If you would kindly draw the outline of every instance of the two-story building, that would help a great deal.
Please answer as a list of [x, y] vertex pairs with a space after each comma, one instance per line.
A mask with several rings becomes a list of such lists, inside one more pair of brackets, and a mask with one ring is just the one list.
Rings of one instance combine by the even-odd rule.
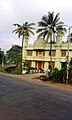
[[[50, 43], [46, 43], [45, 40], [44, 40], [41, 38], [38, 39], [34, 41], [34, 44], [28, 44], [28, 40], [26, 36], [24, 42], [23, 47], [22, 60], [28, 60], [30, 65], [31, 65], [31, 67], [37, 68], [48, 69], [48, 67], [50, 64]], [[53, 44], [52, 45], [51, 55], [52, 57], [52, 66], [57, 68], [60, 69], [62, 68], [60, 67], [63, 67], [67, 59], [68, 51], [68, 43], [62, 43], [62, 37], [57, 37], [57, 42]], [[69, 61], [72, 56], [72, 43], [70, 43], [69, 46]]]

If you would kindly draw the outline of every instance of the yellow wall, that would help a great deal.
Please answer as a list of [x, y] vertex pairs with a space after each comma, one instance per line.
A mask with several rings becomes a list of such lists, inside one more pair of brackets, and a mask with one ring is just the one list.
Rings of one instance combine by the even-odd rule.
[[[23, 54], [22, 59], [26, 59], [32, 61], [32, 67], [35, 67], [35, 61], [44, 61], [44, 69], [47, 69], [49, 65], [49, 63], [48, 63], [50, 60], [49, 52], [50, 48], [50, 44], [46, 44], [45, 42], [45, 45], [43, 40], [42, 43], [40, 39], [40, 44], [38, 40], [36, 40], [36, 45], [34, 41], [34, 44], [28, 44], [26, 40], [26, 44], [24, 41], [23, 52]], [[61, 62], [65, 62], [66, 61], [66, 57], [68, 52], [67, 53], [68, 47], [68, 43], [64, 43], [56, 41], [58, 42], [53, 44], [52, 45], [52, 50], [56, 50], [56, 54], [53, 58], [52, 56], [52, 61], [55, 62], [55, 67], [59, 69], [61, 69]], [[36, 51], [38, 50], [44, 50], [45, 52], [45, 56], [36, 56]], [[69, 48], [70, 48], [69, 57], [69, 61], [72, 56], [72, 44], [71, 42]], [[65, 50], [66, 52], [66, 56], [62, 57], [61, 54], [61, 50]], [[31, 50], [32, 52], [32, 56], [27, 56], [27, 50]], [[60, 39], [61, 41], [61, 38]]]

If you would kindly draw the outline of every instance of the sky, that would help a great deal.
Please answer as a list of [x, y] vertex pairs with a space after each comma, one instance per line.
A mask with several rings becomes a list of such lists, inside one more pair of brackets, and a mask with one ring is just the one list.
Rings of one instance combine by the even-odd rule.
[[[67, 30], [68, 28], [68, 27], [72, 26], [72, 0], [0, 0], [0, 48], [6, 52], [8, 50], [13, 46], [11, 45], [20, 45], [20, 47], [22, 43], [21, 39], [18, 38], [16, 34], [12, 33], [12, 32], [16, 27], [12, 25], [16, 23], [17, 23], [22, 25], [24, 22], [35, 23], [35, 30], [39, 29], [38, 28], [38, 24], [37, 24], [41, 19], [43, 15], [47, 15], [48, 11], [53, 12], [54, 10], [55, 14], [60, 13], [60, 21], [63, 21], [65, 25], [68, 25]], [[29, 43], [33, 43], [37, 38], [37, 36], [36, 31], [34, 36], [30, 36]], [[63, 39], [67, 39], [65, 38], [67, 37], [63, 38]]]

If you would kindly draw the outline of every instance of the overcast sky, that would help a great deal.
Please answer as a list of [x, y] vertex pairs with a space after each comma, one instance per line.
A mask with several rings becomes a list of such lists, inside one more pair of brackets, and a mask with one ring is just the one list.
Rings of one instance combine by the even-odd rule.
[[[56, 15], [59, 11], [60, 13], [60, 18], [61, 18], [60, 20], [64, 22], [66, 25], [71, 26], [72, 26], [72, 0], [0, 0], [0, 46], [2, 49], [2, 50], [6, 51], [10, 49], [12, 45], [16, 44], [21, 45], [21, 39], [19, 39], [16, 37], [18, 36], [11, 32], [16, 28], [12, 25], [15, 23], [23, 24], [26, 21], [30, 23], [33, 22], [36, 24], [35, 27], [36, 31], [38, 27], [37, 26], [38, 21], [40, 21], [41, 17], [46, 14], [50, 11], [50, 12], [54, 11]], [[29, 41], [30, 42], [31, 40], [31, 44], [35, 39], [36, 41], [36, 34], [35, 36], [31, 37]]]

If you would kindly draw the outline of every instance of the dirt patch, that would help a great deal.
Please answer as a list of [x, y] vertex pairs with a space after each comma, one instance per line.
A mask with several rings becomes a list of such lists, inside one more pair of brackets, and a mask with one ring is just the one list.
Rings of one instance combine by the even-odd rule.
[[[45, 83], [54, 85], [63, 87], [72, 89], [72, 85], [68, 84], [59, 83], [55, 83], [52, 81], [46, 81]], [[36, 77], [32, 79], [35, 80], [39, 82], [45, 82], [41, 80], [40, 81], [39, 77]]]

